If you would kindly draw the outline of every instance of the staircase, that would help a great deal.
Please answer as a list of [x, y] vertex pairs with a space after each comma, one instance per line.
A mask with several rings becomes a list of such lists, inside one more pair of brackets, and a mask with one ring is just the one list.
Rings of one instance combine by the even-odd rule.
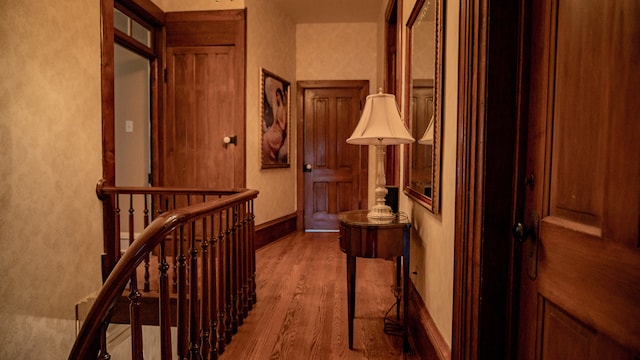
[[[143, 359], [143, 325], [159, 326], [160, 339], [157, 351], [162, 359], [172, 359], [174, 354], [178, 359], [214, 359], [222, 353], [256, 301], [255, 284], [255, 260], [253, 200], [257, 197], [258, 191], [247, 189], [215, 190], [162, 188], [119, 188], [106, 186], [102, 180], [97, 187], [97, 193], [103, 205], [104, 241], [104, 253], [102, 257], [103, 288], [76, 305], [76, 315], [79, 326], [78, 336], [68, 359], [106, 359], [110, 358], [107, 331], [110, 324], [128, 324], [130, 328], [132, 359]], [[128, 249], [121, 251], [121, 228], [128, 237]]]

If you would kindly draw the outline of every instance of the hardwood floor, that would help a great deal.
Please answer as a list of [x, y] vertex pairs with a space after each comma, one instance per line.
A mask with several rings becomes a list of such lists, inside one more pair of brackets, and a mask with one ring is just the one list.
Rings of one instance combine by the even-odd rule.
[[[257, 303], [250, 312], [219, 359], [223, 360], [252, 359], [418, 359], [415, 355], [402, 352], [402, 337], [385, 334], [384, 314], [396, 303], [393, 291], [395, 280], [395, 266], [393, 260], [357, 258], [357, 282], [353, 350], [348, 350], [346, 267], [346, 255], [339, 250], [338, 233], [299, 233], [288, 235], [259, 249], [256, 256], [257, 276]], [[395, 320], [395, 306], [389, 316]]]

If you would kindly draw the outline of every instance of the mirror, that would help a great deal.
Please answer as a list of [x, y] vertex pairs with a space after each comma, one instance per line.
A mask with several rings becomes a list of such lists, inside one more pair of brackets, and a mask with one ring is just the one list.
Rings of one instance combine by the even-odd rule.
[[442, 53], [442, 11], [441, 0], [417, 0], [407, 23], [407, 45], [406, 86], [405, 93], [409, 94], [405, 110], [407, 125], [416, 141], [408, 146], [405, 156], [405, 193], [414, 200], [434, 213], [438, 213], [439, 208], [440, 178], [441, 129]]

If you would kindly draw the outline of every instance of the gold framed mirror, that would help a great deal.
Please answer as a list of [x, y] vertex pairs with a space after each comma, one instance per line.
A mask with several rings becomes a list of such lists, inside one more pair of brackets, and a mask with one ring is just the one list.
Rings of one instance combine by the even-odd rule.
[[434, 213], [438, 213], [440, 197], [440, 174], [442, 115], [442, 79], [443, 69], [442, 58], [443, 48], [442, 25], [443, 13], [442, 0], [417, 0], [407, 23], [407, 47], [405, 74], [405, 92], [408, 96], [405, 102], [405, 122], [416, 142], [407, 146], [405, 154], [405, 194]]

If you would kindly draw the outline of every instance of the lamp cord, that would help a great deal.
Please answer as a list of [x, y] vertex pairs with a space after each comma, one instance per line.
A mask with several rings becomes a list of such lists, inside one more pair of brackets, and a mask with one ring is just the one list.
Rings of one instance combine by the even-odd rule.
[[396, 336], [403, 336], [403, 332], [404, 328], [402, 323], [398, 321], [393, 319], [390, 315], [391, 312], [397, 305], [400, 300], [400, 291], [401, 289], [391, 285], [391, 290], [396, 300], [389, 308], [386, 312], [384, 318], [384, 332], [389, 335]]

